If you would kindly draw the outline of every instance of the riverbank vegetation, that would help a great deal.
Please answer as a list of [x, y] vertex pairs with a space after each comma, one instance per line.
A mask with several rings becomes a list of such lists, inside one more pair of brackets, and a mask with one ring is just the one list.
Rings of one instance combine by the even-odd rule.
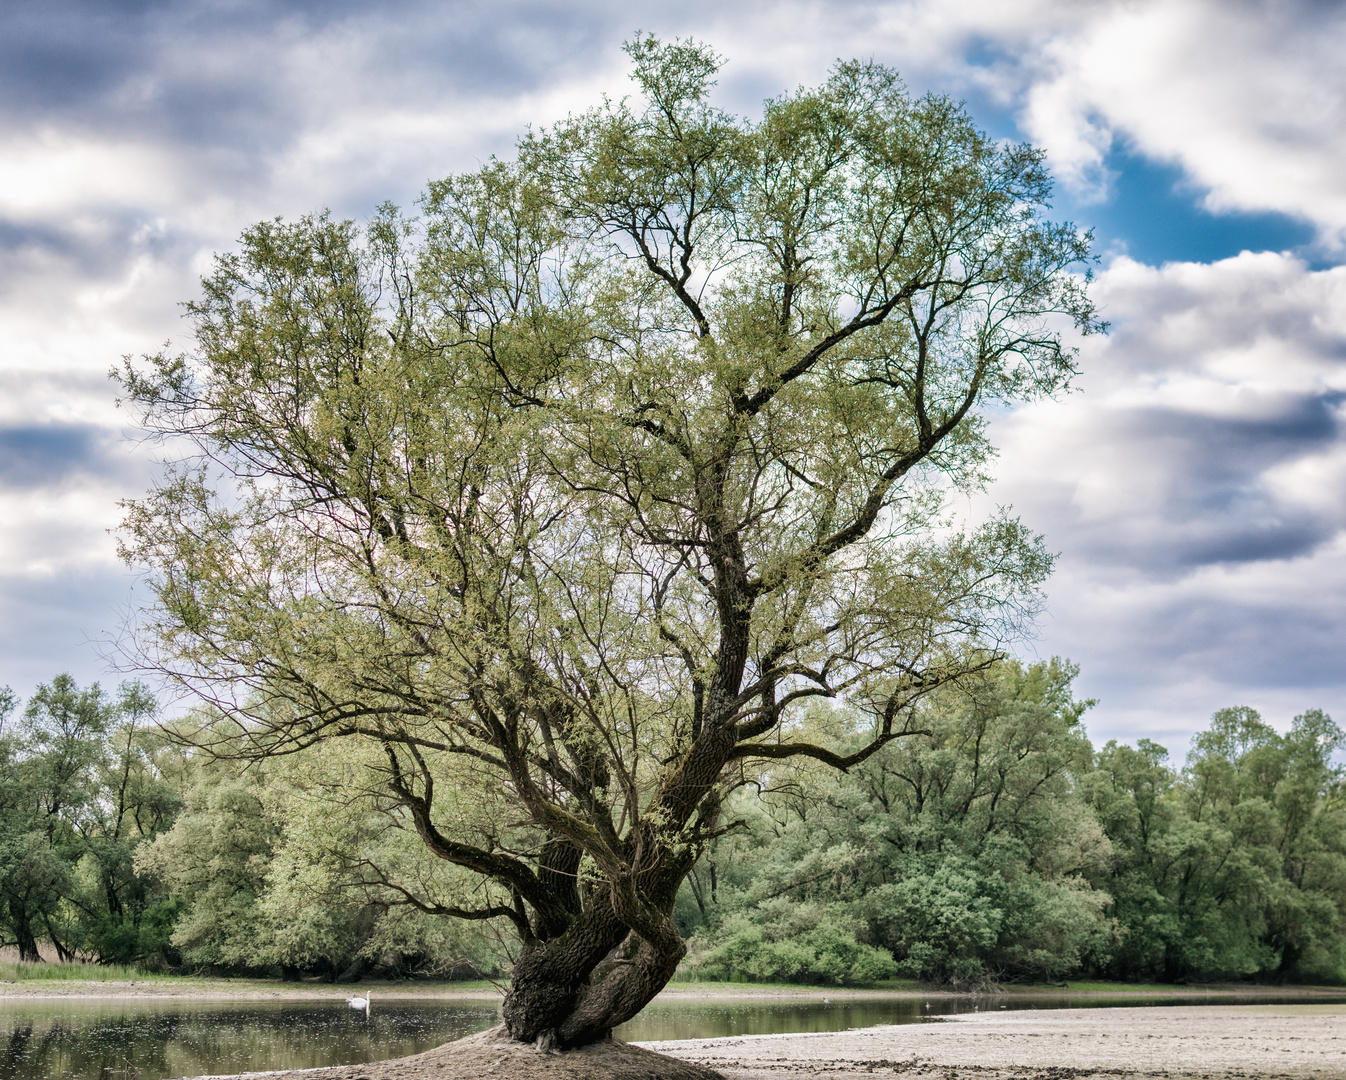
[[[745, 828], [720, 840], [693, 874], [679, 910], [692, 944], [685, 967], [714, 976], [862, 981], [889, 973], [968, 986], [988, 980], [1060, 980], [1083, 973], [1123, 980], [1259, 979], [1341, 981], [1346, 953], [1346, 833], [1340, 772], [1331, 756], [1343, 746], [1341, 730], [1321, 712], [1304, 713], [1281, 736], [1249, 708], [1222, 709], [1196, 739], [1182, 768], [1152, 741], [1092, 747], [1081, 724], [1086, 705], [1071, 695], [1073, 668], [1056, 661], [1027, 667], [1007, 662], [957, 688], [935, 694], [921, 716], [930, 733], [895, 744], [839, 778], [784, 769], [742, 791], [737, 807]], [[854, 738], [844, 711], [817, 715], [838, 745]]]
[[[713, 843], [688, 878], [673, 913], [689, 947], [678, 981], [893, 986], [898, 978], [961, 987], [1100, 978], [1168, 984], [1207, 980], [1340, 983], [1346, 970], [1346, 822], [1341, 771], [1331, 758], [1344, 745], [1340, 728], [1318, 711], [1296, 717], [1282, 736], [1250, 709], [1223, 709], [1194, 741], [1182, 766], [1155, 743], [1090, 745], [1067, 663], [1004, 663], [928, 697], [919, 714], [926, 733], [894, 744], [842, 776], [799, 763], [746, 774], [727, 811], [740, 825]], [[395, 806], [382, 804], [360, 774], [370, 763], [329, 746], [246, 767], [197, 754], [154, 724], [154, 702], [134, 683], [111, 696], [61, 675], [8, 715], [0, 734], [0, 941], [35, 955], [96, 961], [98, 970], [27, 964], [2, 965], [0, 978], [143, 978], [150, 970], [352, 980], [365, 977], [463, 978], [506, 971], [515, 944], [505, 934], [419, 909], [406, 900], [455, 887]], [[841, 752], [863, 735], [844, 709], [810, 711], [807, 734]]]
[[120, 964], [27, 962], [0, 962], [0, 983], [137, 983], [152, 980], [158, 982], [171, 981], [172, 975], [162, 972], [152, 972], [140, 967]]

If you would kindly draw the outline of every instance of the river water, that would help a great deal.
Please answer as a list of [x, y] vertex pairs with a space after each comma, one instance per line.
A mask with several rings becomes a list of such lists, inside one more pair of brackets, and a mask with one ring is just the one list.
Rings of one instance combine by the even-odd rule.
[[[494, 1001], [376, 1000], [369, 1014], [349, 1009], [335, 993], [333, 1002], [206, 1002], [175, 999], [65, 999], [0, 998], [0, 1080], [162, 1080], [175, 1077], [363, 1063], [416, 1053], [497, 1023]], [[834, 1030], [918, 1021], [973, 1010], [1124, 1005], [1195, 1004], [1191, 998], [1084, 999], [1064, 996], [1047, 998], [850, 998], [841, 1001], [757, 1000], [733, 1002], [657, 1001], [615, 1034], [629, 1041]], [[1222, 997], [1211, 1002], [1238, 1004], [1243, 1000]], [[1259, 997], [1245, 1003], [1272, 1004], [1271, 998]]]

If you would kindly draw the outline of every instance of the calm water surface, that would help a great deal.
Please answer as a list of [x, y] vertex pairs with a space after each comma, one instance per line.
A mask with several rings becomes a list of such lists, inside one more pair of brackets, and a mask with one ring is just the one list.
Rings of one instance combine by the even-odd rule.
[[[0, 999], [0, 1080], [164, 1080], [175, 1077], [362, 1063], [416, 1053], [497, 1023], [494, 1001], [377, 1001], [369, 1017], [350, 1009], [334, 995], [334, 1002], [236, 1003], [157, 1001]], [[656, 1002], [616, 1034], [630, 1041], [847, 1029], [882, 1024], [918, 1022], [929, 1017], [981, 1010], [1201, 1003], [1190, 998], [1144, 998], [1083, 1001], [1063, 995], [1056, 999], [972, 998], [923, 1000], [853, 999], [844, 1001]], [[1235, 999], [1223, 996], [1212, 1004], [1274, 1004], [1268, 998]]]

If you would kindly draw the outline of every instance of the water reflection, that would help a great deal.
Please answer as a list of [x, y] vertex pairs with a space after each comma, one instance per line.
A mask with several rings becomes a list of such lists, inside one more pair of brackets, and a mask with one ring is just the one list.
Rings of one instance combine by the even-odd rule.
[[[379, 1001], [368, 1017], [337, 999], [332, 1002], [225, 1003], [129, 1000], [0, 998], [0, 1080], [37, 1080], [54, 1076], [74, 1080], [164, 1080], [175, 1077], [362, 1063], [417, 1053], [497, 1023], [495, 1001]], [[629, 1041], [834, 1030], [909, 1022], [964, 1012], [1030, 1008], [1096, 1007], [1202, 1003], [1191, 998], [1118, 998], [1083, 1000], [1065, 995], [1057, 997], [1012, 998], [848, 999], [834, 1002], [788, 999], [744, 1001], [676, 1000], [656, 1002], [615, 1034]], [[1273, 998], [1209, 998], [1210, 1003], [1272, 1005]]]
[[[650, 1041], [747, 1035], [834, 1031], [888, 1024], [915, 1023], [957, 1014], [1006, 1010], [1218, 1004], [1227, 1005], [1255, 1004], [1264, 1005], [1303, 1002], [1302, 996], [1276, 997], [1232, 995], [1204, 998], [1147, 996], [1086, 998], [1066, 994], [1024, 996], [933, 996], [929, 998], [851, 998], [833, 1002], [792, 1000], [736, 1002], [655, 1001], [633, 1020], [614, 1033], [626, 1041]], [[1318, 1000], [1346, 1004], [1346, 994]]]
[[162, 1080], [173, 1077], [362, 1063], [417, 1053], [497, 1023], [495, 1003], [389, 1003], [366, 1016], [339, 1003], [269, 1003], [101, 1002], [79, 1001], [41, 1002], [11, 1000], [0, 1005], [0, 1080], [36, 1080], [52, 1076], [77, 1080]]

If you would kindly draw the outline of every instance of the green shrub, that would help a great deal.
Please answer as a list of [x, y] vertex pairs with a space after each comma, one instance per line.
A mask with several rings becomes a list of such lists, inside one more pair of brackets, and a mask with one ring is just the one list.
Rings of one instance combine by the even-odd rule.
[[691, 940], [686, 965], [688, 972], [702, 978], [732, 981], [782, 981], [839, 985], [866, 985], [897, 974], [897, 966], [887, 952], [856, 940], [861, 924], [839, 908], [819, 903], [801, 904], [779, 897], [727, 917], [714, 932], [698, 934]]

